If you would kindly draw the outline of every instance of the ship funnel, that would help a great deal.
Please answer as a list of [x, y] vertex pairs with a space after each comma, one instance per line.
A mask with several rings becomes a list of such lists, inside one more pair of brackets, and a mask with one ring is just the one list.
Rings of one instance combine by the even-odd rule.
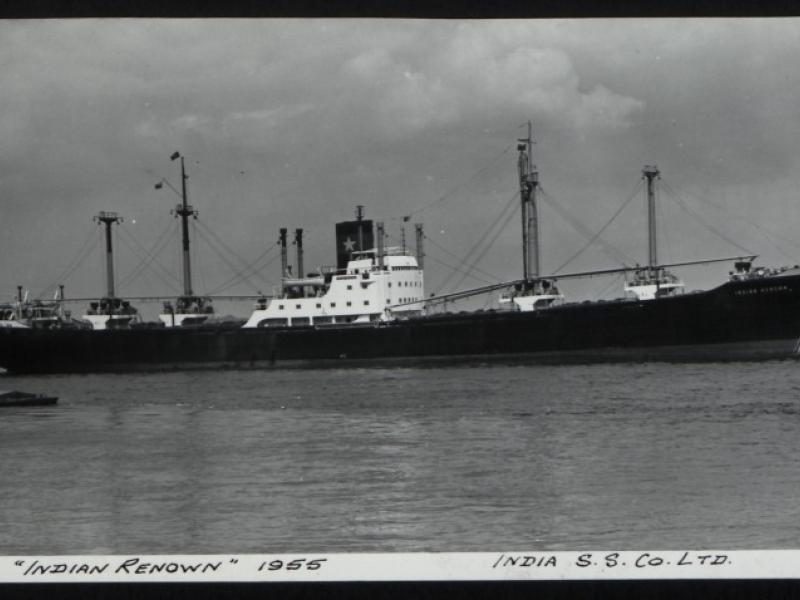
[[350, 259], [353, 252], [367, 250], [374, 247], [373, 226], [373, 220], [363, 219], [363, 207], [359, 207], [361, 208], [356, 215], [356, 220], [340, 222], [336, 224], [336, 245], [337, 269], [342, 270], [346, 268], [347, 264]]

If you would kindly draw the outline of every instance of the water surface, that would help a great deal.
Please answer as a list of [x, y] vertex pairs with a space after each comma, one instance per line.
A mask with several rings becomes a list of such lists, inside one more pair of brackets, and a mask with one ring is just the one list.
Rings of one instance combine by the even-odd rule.
[[776, 361], [759, 363], [542, 366], [474, 363], [419, 367], [162, 373], [119, 375], [0, 377], [0, 387], [59, 395], [58, 406], [3, 409], [0, 413], [0, 554], [119, 553], [201, 553], [293, 551], [469, 551], [507, 549], [663, 548], [800, 548], [800, 407], [800, 362]]

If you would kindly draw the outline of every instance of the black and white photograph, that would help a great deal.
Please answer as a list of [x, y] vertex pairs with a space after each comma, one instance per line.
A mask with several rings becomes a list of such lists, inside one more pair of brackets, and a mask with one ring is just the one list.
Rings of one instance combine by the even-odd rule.
[[321, 18], [83, 19], [0, 20], [0, 555], [166, 555], [304, 553], [550, 552], [628, 549], [790, 550], [799, 547], [800, 353], [800, 20], [794, 18], [466, 19]]

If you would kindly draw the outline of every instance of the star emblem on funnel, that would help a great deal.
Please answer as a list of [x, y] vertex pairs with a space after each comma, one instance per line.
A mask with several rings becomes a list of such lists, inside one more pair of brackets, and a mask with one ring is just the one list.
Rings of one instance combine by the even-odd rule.
[[356, 244], [354, 240], [350, 239], [350, 237], [348, 237], [343, 243], [344, 246], [346, 251], [351, 252], [354, 250], [355, 244]]

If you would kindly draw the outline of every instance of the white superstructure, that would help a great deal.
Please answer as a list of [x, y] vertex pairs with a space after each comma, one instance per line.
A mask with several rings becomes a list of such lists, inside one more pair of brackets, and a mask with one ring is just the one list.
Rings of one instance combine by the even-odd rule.
[[45, 301], [37, 299], [28, 300], [27, 291], [23, 298], [21, 285], [18, 289], [18, 296], [16, 302], [0, 304], [0, 328], [46, 329], [67, 327], [68, 328], [84, 328], [89, 326], [81, 320], [72, 319], [70, 311], [64, 309], [63, 296], [63, 290], [57, 294], [55, 299], [51, 301]]
[[285, 279], [278, 297], [259, 300], [254, 311], [244, 327], [287, 327], [323, 325], [338, 323], [364, 323], [384, 321], [421, 314], [423, 306], [424, 292], [423, 270], [418, 264], [416, 258], [398, 248], [387, 248], [381, 259], [376, 249], [354, 252], [344, 272], [329, 272], [305, 278]]
[[524, 312], [528, 311], [539, 310], [563, 304], [565, 299], [553, 282], [546, 280], [538, 280], [527, 284], [519, 285], [519, 289], [501, 295], [499, 299], [500, 305], [514, 305], [510, 308]]
[[91, 302], [89, 308], [82, 317], [83, 320], [89, 322], [94, 330], [117, 329], [130, 327], [131, 324], [140, 322], [140, 317], [136, 308], [132, 307], [129, 301], [114, 297], [102, 298], [98, 301]]
[[651, 300], [657, 298], [683, 293], [684, 289], [684, 284], [673, 274], [663, 268], [651, 268], [647, 267], [634, 272], [634, 277], [630, 280], [626, 280], [624, 288], [625, 293], [637, 300]]
[[28, 328], [31, 326], [24, 322], [19, 310], [17, 304], [6, 303], [1, 305], [0, 306], [0, 327], [5, 328]]
[[184, 295], [177, 298], [174, 306], [171, 302], [164, 302], [163, 311], [159, 316], [159, 320], [167, 327], [177, 327], [189, 325], [198, 325], [204, 323], [210, 317], [214, 316], [214, 310], [210, 298], [198, 296], [188, 296]]

